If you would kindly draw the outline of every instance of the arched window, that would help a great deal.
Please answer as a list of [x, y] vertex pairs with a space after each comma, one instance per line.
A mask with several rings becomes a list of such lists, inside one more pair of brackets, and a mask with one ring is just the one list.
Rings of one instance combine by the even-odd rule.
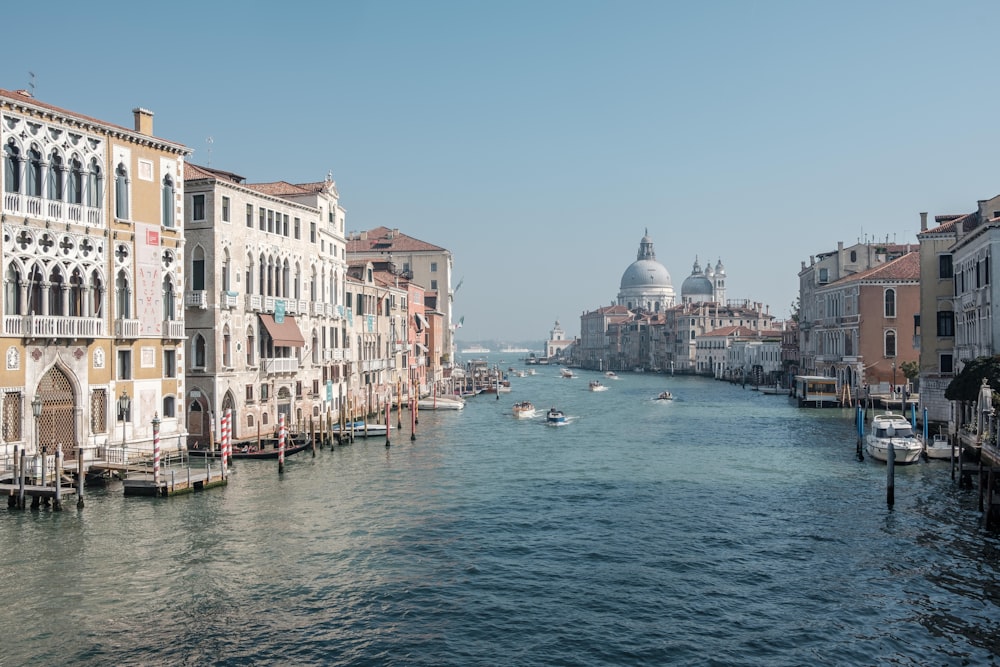
[[169, 228], [174, 228], [174, 183], [172, 175], [168, 174], [164, 176], [162, 184], [162, 226]]
[[44, 279], [38, 264], [34, 264], [30, 269], [28, 279], [28, 305], [27, 303], [28, 314], [42, 314]]
[[205, 254], [204, 249], [200, 246], [196, 246], [192, 254], [192, 290], [197, 291], [202, 291], [206, 289], [206, 285]]
[[255, 338], [253, 328], [252, 326], [248, 326], [246, 333], [246, 364], [252, 366], [254, 362]]
[[120, 270], [117, 275], [115, 284], [116, 296], [116, 314], [119, 319], [129, 319], [131, 314], [130, 306], [131, 300], [130, 287], [126, 271]]
[[128, 173], [124, 164], [120, 162], [115, 173], [115, 214], [118, 219], [125, 220], [129, 219]]
[[105, 290], [101, 276], [99, 271], [95, 269], [91, 274], [90, 285], [90, 293], [91, 301], [90, 316], [99, 318], [103, 316], [103, 310], [104, 294]]
[[5, 315], [19, 315], [23, 314], [21, 308], [21, 272], [12, 265], [8, 265], [5, 274], [4, 297], [4, 306], [3, 311]]
[[884, 316], [888, 318], [892, 318], [896, 317], [896, 291], [892, 288], [885, 289], [884, 298]]
[[252, 255], [248, 253], [246, 260], [247, 260], [245, 275], [245, 294], [253, 294], [254, 275], [253, 266], [254, 268], [254, 263]]
[[205, 368], [207, 356], [206, 343], [205, 339], [201, 334], [197, 334], [194, 339], [193, 343], [194, 349], [194, 366], [198, 368]]
[[259, 293], [262, 297], [266, 295], [267, 277], [265, 259], [263, 255], [261, 255], [258, 262], [259, 266], [258, 285]]
[[67, 182], [68, 188], [68, 192], [67, 201], [72, 204], [79, 205], [83, 203], [83, 165], [77, 158], [71, 159], [69, 177]]
[[175, 400], [175, 396], [164, 396], [162, 402], [162, 416], [165, 418], [176, 418]]
[[21, 168], [20, 153], [17, 147], [11, 144], [4, 145], [4, 191], [14, 193], [20, 192], [21, 184]]
[[87, 315], [84, 311], [85, 307], [85, 293], [83, 276], [79, 268], [73, 270], [70, 279], [69, 310], [68, 316], [80, 317]]
[[896, 357], [896, 334], [895, 330], [887, 330], [885, 333], [884, 337], [885, 357]]
[[222, 344], [223, 362], [224, 367], [232, 367], [231, 344], [231, 333], [228, 324], [224, 326]]
[[49, 157], [48, 179], [48, 189], [47, 196], [49, 200], [59, 201], [63, 201], [63, 174], [64, 170], [62, 157], [54, 151]]
[[314, 330], [312, 334], [311, 345], [311, 360], [313, 364], [319, 364], [319, 342], [317, 333]]
[[31, 149], [28, 155], [29, 160], [28, 179], [28, 195], [36, 197], [41, 197], [43, 184], [42, 179], [42, 158], [40, 153], [36, 149]]
[[230, 257], [228, 249], [226, 249], [223, 254], [222, 271], [221, 280], [222, 278], [222, 289], [228, 292], [231, 288], [230, 277]]
[[174, 288], [171, 280], [169, 276], [165, 276], [163, 282], [163, 319], [166, 321], [171, 321], [175, 319], [176, 306]]
[[93, 208], [99, 208], [103, 206], [103, 174], [101, 166], [95, 157], [90, 163], [87, 178], [87, 193], [86, 201], [87, 205]]
[[49, 278], [48, 315], [55, 316], [63, 316], [67, 314], [64, 312], [63, 293], [63, 289], [66, 281], [61, 267], [57, 266], [53, 268]]
[[247, 426], [252, 429], [254, 427], [255, 423], [254, 415], [248, 413], [247, 418]]

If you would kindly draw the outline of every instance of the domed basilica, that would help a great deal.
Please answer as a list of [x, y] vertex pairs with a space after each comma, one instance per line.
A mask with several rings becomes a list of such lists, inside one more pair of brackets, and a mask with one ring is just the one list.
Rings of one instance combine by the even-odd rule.
[[[664, 265], [656, 260], [653, 243], [647, 231], [640, 241], [636, 260], [625, 271], [622, 277], [616, 303], [631, 310], [643, 310], [649, 312], [661, 312], [675, 305], [675, 293], [670, 274]], [[720, 259], [713, 270], [710, 263], [703, 272], [696, 257], [691, 275], [684, 280], [681, 289], [681, 303], [710, 302], [725, 303], [725, 270]]]

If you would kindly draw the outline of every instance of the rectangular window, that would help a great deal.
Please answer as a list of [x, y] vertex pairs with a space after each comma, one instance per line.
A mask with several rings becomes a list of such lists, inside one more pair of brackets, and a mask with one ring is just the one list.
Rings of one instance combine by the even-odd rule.
[[947, 254], [939, 255], [939, 279], [949, 279], [953, 278], [953, 273], [952, 256]]
[[257, 211], [259, 212], [258, 221], [258, 228], [261, 232], [266, 230], [266, 217], [267, 213], [265, 209], [261, 208]]
[[954, 311], [938, 311], [937, 316], [937, 337], [954, 337]]
[[230, 198], [223, 195], [222, 200], [222, 220], [225, 222], [231, 222], [230, 217]]
[[954, 372], [953, 365], [953, 355], [949, 353], [945, 354], [940, 354], [940, 362], [939, 364], [941, 373], [944, 374], [948, 373], [949, 374]]
[[296, 381], [295, 394], [295, 396], [300, 398], [302, 395], [302, 381]]
[[126, 380], [131, 379], [131, 350], [126, 349], [117, 351], [117, 359], [118, 363], [117, 376], [118, 380]]
[[260, 385], [260, 395], [261, 401], [267, 401], [269, 397], [269, 385], [265, 383]]
[[274, 216], [275, 212], [271, 210], [267, 210], [267, 231], [272, 234], [275, 230], [274, 223]]
[[254, 386], [250, 384], [245, 386], [245, 400], [250, 402], [254, 400]]
[[196, 221], [201, 221], [205, 219], [205, 194], [197, 194], [192, 196], [192, 219]]
[[439, 282], [436, 280], [431, 280], [430, 283], [430, 289], [435, 292], [438, 288], [437, 283]]
[[163, 376], [167, 378], [172, 378], [176, 377], [176, 350], [164, 350], [163, 355]]
[[301, 238], [301, 219], [297, 217], [294, 220], [294, 224], [293, 228], [294, 232], [294, 238], [297, 240]]
[[282, 230], [281, 232], [283, 236], [288, 237], [289, 235], [289, 217], [286, 213], [282, 217]]
[[316, 241], [316, 223], [311, 221], [310, 226], [310, 242], [315, 243]]
[[246, 209], [246, 224], [247, 228], [253, 228], [253, 204], [247, 204]]
[[437, 263], [433, 261], [430, 265], [430, 271], [433, 273], [437, 272]]
[[315, 396], [319, 394], [319, 380], [315, 378], [312, 382], [312, 392]]

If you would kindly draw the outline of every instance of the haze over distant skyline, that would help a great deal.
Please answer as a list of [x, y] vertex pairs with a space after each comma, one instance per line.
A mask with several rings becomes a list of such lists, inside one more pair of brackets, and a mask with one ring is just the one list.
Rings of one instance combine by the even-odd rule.
[[1000, 190], [991, 159], [997, 132], [996, 53], [981, 29], [1000, 20], [1000, 2], [737, 2], [595, 1], [197, 3], [185, 0], [157, 9], [155, 20], [137, 17], [134, 2], [69, 3], [57, 0], [39, 8], [22, 2], [6, 7], [5, 57], [0, 63], [0, 88], [32, 88], [38, 100], [129, 128], [137, 105], [154, 111], [155, 135], [194, 148], [192, 162], [242, 174], [249, 181], [314, 182], [333, 172], [351, 232], [386, 226], [453, 251], [456, 319], [464, 317], [458, 340], [543, 341], [557, 318], [570, 338], [579, 334], [579, 314], [611, 303], [647, 229], [678, 293], [697, 256], [702, 266], [722, 260], [727, 270], [727, 297], [764, 302], [777, 317], [787, 317], [797, 294], [799, 265], [814, 255], [865, 239], [915, 244], [921, 210], [934, 215], [968, 212]]

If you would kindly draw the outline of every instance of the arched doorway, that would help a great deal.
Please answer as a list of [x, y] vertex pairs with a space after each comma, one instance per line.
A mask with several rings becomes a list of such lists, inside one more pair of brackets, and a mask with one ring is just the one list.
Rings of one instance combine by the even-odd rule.
[[235, 403], [235, 399], [231, 391], [227, 391], [224, 396], [222, 402], [220, 415], [220, 419], [226, 416], [228, 410], [231, 417], [231, 422], [229, 426], [230, 435], [231, 439], [236, 440], [239, 438], [236, 427], [239, 420], [238, 417]]
[[75, 459], [77, 446], [76, 419], [75, 420], [76, 395], [69, 377], [59, 367], [53, 367], [42, 377], [37, 389], [37, 396], [41, 398], [43, 405], [41, 415], [38, 422], [38, 445], [48, 453], [54, 453], [57, 447], [61, 448], [65, 459]]
[[283, 386], [278, 390], [277, 401], [277, 410], [279, 415], [284, 414], [286, 427], [291, 431], [291, 394], [288, 387]]

